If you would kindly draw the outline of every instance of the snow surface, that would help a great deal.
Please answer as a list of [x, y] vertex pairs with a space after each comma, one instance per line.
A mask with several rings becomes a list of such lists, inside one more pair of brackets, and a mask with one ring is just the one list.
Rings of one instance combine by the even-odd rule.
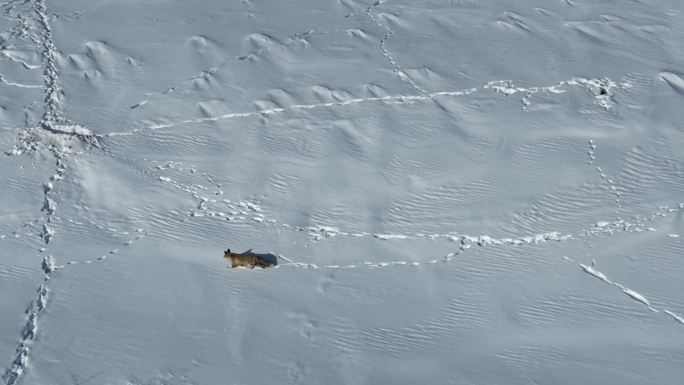
[[[331, 0], [155, 1], [16, 0], [0, 2], [0, 179], [0, 376], [3, 385], [26, 384], [679, 384], [684, 373], [684, 49], [684, 6], [680, 0], [626, 1], [550, 0]], [[228, 269], [222, 253], [227, 248], [279, 255], [279, 267], [272, 269]]]

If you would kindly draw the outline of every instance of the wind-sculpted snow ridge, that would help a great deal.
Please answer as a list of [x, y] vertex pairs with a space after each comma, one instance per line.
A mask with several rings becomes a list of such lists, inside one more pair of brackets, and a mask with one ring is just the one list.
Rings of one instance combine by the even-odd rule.
[[[285, 48], [300, 42], [307, 43], [312, 36], [317, 36], [334, 34], [339, 33], [348, 33], [356, 29], [326, 29], [318, 27], [308, 29], [303, 32], [294, 33], [288, 36], [284, 41], [275, 39], [271, 36], [263, 34], [251, 34], [246, 39], [263, 41], [267, 43], [242, 55], [237, 57], [237, 60], [243, 61], [253, 59], [253, 58], [276, 48]], [[165, 88], [163, 91], [151, 92], [145, 94], [145, 98], [141, 99], [129, 106], [129, 109], [136, 109], [157, 101], [160, 97], [168, 96], [181, 90], [185, 89], [199, 81], [207, 81], [233, 62], [233, 57], [221, 62], [186, 79], [178, 81], [172, 85]]]
[[595, 268], [595, 261], [591, 265], [579, 264], [585, 272], [602, 281], [610, 285], [618, 288], [625, 294], [631, 298], [643, 304], [652, 312], [658, 313], [662, 311], [664, 313], [672, 317], [676, 321], [681, 324], [684, 324], [684, 318], [667, 309], [663, 309], [659, 310], [653, 307], [648, 299], [641, 294], [617, 282], [610, 280], [606, 275]]
[[617, 84], [609, 79], [587, 79], [578, 77], [549, 86], [533, 87], [520, 87], [508, 80], [491, 81], [477, 87], [453, 91], [440, 91], [430, 92], [423, 95], [400, 95], [376, 97], [355, 98], [341, 101], [309, 104], [300, 104], [283, 107], [264, 109], [256, 111], [227, 113], [219, 116], [193, 119], [164, 123], [149, 123], [143, 127], [124, 132], [113, 132], [102, 135], [106, 137], [132, 135], [141, 131], [168, 128], [192, 124], [205, 123], [225, 120], [255, 117], [302, 111], [325, 108], [337, 108], [365, 103], [408, 104], [430, 100], [441, 97], [454, 97], [465, 96], [489, 90], [493, 90], [497, 93], [505, 95], [512, 95], [518, 93], [527, 94], [521, 101], [525, 104], [529, 104], [529, 98], [533, 95], [540, 93], [562, 94], [569, 87], [580, 87], [591, 93], [596, 103], [603, 108], [608, 110], [614, 107], [615, 103], [613, 99], [614, 89], [630, 88], [632, 84], [625, 82]]

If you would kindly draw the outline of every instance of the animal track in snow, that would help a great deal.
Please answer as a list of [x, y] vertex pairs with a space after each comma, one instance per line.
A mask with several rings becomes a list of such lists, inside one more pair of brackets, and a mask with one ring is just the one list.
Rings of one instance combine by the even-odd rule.
[[40, 211], [45, 213], [44, 219], [40, 236], [44, 241], [47, 246], [54, 236], [55, 231], [52, 225], [52, 220], [56, 210], [57, 204], [51, 197], [54, 188], [54, 184], [64, 179], [64, 177], [66, 170], [66, 166], [63, 160], [63, 156], [58, 150], [52, 149], [56, 160], [56, 171], [49, 179], [49, 181], [43, 184], [43, 189], [44, 199], [43, 206]]
[[[337, 237], [349, 237], [353, 238], [370, 237], [383, 241], [399, 241], [409, 239], [426, 239], [430, 240], [443, 239], [451, 241], [465, 241], [470, 244], [487, 245], [517, 246], [541, 243], [549, 240], [564, 241], [602, 235], [609, 235], [617, 233], [636, 233], [651, 230], [650, 223], [654, 220], [684, 210], [684, 204], [680, 204], [674, 208], [663, 206], [648, 216], [636, 216], [626, 219], [618, 219], [611, 221], [600, 221], [586, 227], [576, 234], [561, 234], [557, 232], [542, 233], [515, 238], [494, 238], [486, 235], [474, 236], [465, 235], [458, 232], [452, 232], [436, 234], [417, 233], [407, 234], [382, 234], [376, 233], [343, 231], [335, 227], [315, 225], [311, 226], [298, 226], [286, 223], [268, 217], [258, 204], [246, 201], [232, 202], [228, 199], [219, 200], [202, 196], [200, 191], [211, 192], [208, 188], [197, 184], [189, 185], [178, 183], [168, 177], [156, 176], [164, 183], [170, 184], [180, 190], [189, 193], [198, 200], [198, 205], [188, 213], [192, 217], [212, 217], [235, 221], [250, 221], [304, 233], [314, 241]], [[159, 164], [154, 168], [158, 170], [172, 169], [206, 176], [210, 175], [200, 171], [195, 167], [187, 167], [178, 162], [167, 161]], [[368, 266], [381, 267], [401, 265], [417, 265], [413, 262], [401, 261], [390, 261], [377, 264], [369, 263], [358, 263], [353, 266]], [[318, 266], [314, 264], [303, 263], [297, 265], [309, 267]], [[214, 177], [206, 177], [210, 182], [215, 183]]]
[[684, 96], [684, 79], [682, 78], [682, 74], [678, 74], [673, 72], [664, 71], [660, 73], [660, 79], [664, 81], [673, 88], [673, 90]]
[[36, 85], [24, 84], [13, 82], [6, 80], [2, 74], [0, 74], [0, 84], [3, 84], [9, 86], [20, 88], [28, 88], [41, 89], [44, 87], [41, 85]]
[[[110, 132], [101, 136], [108, 137], [133, 135], [139, 131], [169, 128], [184, 125], [213, 122], [223, 120], [265, 116], [278, 114], [324, 108], [337, 108], [365, 103], [402, 104], [408, 104], [430, 100], [440, 97], [454, 97], [465, 96], [491, 90], [504, 95], [512, 95], [518, 93], [525, 93], [527, 98], [532, 95], [539, 93], [561, 94], [569, 87], [580, 87], [592, 93], [598, 105], [602, 105], [606, 95], [596, 95], [595, 84], [607, 83], [613, 85], [611, 87], [620, 89], [632, 87], [629, 83], [615, 83], [607, 79], [572, 78], [566, 81], [562, 81], [554, 85], [539, 87], [517, 87], [510, 81], [491, 81], [477, 87], [453, 91], [436, 91], [421, 95], [398, 95], [378, 97], [370, 97], [356, 98], [340, 101], [321, 103], [292, 105], [285, 107], [270, 108], [256, 111], [227, 113], [223, 115], [163, 123], [150, 123], [143, 127], [123, 132]], [[612, 109], [612, 103], [608, 106]]]
[[[457, 250], [441, 258], [418, 262], [413, 261], [361, 262], [354, 265], [338, 266], [319, 266], [287, 260], [294, 267], [322, 269], [382, 268], [392, 266], [419, 266], [451, 261], [473, 246], [484, 247], [489, 245], [520, 246], [551, 241], [560, 241], [573, 239], [570, 235], [561, 235], [557, 233], [539, 234], [518, 238], [493, 238], [486, 236], [465, 236], [457, 233], [437, 234], [390, 234], [345, 232], [320, 226], [306, 227], [297, 227], [282, 223], [283, 227], [293, 228], [316, 240], [336, 236], [361, 237], [372, 237], [380, 241], [399, 241], [409, 238], [446, 239], [460, 243]], [[524, 106], [529, 105], [531, 97], [538, 93], [564, 93], [564, 87], [577, 86], [585, 89], [594, 95], [594, 101], [601, 107], [607, 110], [613, 107], [612, 91], [615, 87], [601, 88], [601, 81], [568, 83], [560, 86], [523, 88], [516, 87], [509, 81], [504, 85], [494, 82], [470, 90], [432, 93], [428, 94], [407, 76], [408, 81], [423, 95], [352, 99], [340, 102], [293, 106], [239, 114], [227, 114], [225, 119], [266, 115], [318, 108], [335, 108], [358, 103], [375, 103], [400, 104], [424, 101], [437, 97], [463, 96], [491, 89], [508, 96], [518, 93], [527, 95], [522, 99]], [[195, 216], [213, 216], [277, 224], [274, 219], [268, 219], [259, 210], [259, 206], [251, 202], [238, 202], [216, 199], [215, 196], [223, 194], [219, 183], [214, 195], [209, 197], [216, 189], [197, 184], [184, 184], [162, 174], [159, 180], [192, 195], [198, 202], [197, 207], [189, 213]], [[38, 332], [39, 316], [48, 302], [48, 289], [45, 283], [38, 288], [38, 297], [27, 317], [26, 324], [22, 333], [22, 342], [17, 349], [17, 353], [3, 378], [10, 385], [16, 383], [28, 364], [29, 347]], [[59, 80], [55, 71], [54, 78], [46, 80], [46, 99], [58, 99], [55, 105], [46, 110], [45, 127], [51, 131], [40, 143], [49, 143], [42, 148], [51, 148], [53, 140], [55, 148], [60, 148], [60, 140], [52, 137], [96, 138], [87, 128], [47, 117], [49, 110], [59, 113]], [[56, 179], [45, 184], [43, 211], [45, 215], [42, 232], [45, 243], [49, 243], [55, 234], [51, 219], [58, 208], [54, 193]], [[641, 222], [617, 221], [598, 224], [587, 230], [587, 235], [610, 234], [621, 231], [642, 231], [645, 227]], [[394, 67], [395, 72], [403, 71], [387, 51], [386, 43], [393, 33], [390, 27], [377, 23], [388, 32], [382, 39], [380, 45], [384, 55]], [[47, 276], [62, 266], [55, 266], [53, 258], [43, 259], [43, 270]], [[624, 287], [612, 284], [634, 299], [651, 306], [644, 297]], [[72, 264], [91, 264], [115, 254], [118, 248], [95, 259], [77, 262]], [[220, 117], [186, 121], [177, 124], [194, 123], [224, 119]], [[65, 168], [60, 171], [59, 162], [67, 160], [59, 154], [57, 175], [64, 178]], [[665, 309], [661, 310], [683, 324], [681, 317]], [[125, 236], [125, 232], [105, 227], [98, 227]], [[42, 19], [48, 29], [43, 0]], [[216, 183], [216, 178], [206, 175], [208, 183]], [[27, 149], [35, 145], [36, 141], [28, 141]], [[135, 240], [125, 241], [124, 246], [130, 246]], [[32, 135], [43, 135], [37, 132], [26, 131]], [[374, 18], [370, 11], [372, 5], [368, 10], [369, 17]], [[378, 1], [374, 6], [380, 5], [383, 1]]]
[[21, 21], [22, 33], [17, 36], [33, 43], [39, 51], [42, 61], [44, 85], [42, 87], [44, 96], [43, 101], [43, 115], [37, 127], [27, 127], [20, 133], [18, 142], [8, 154], [17, 155], [27, 152], [46, 149], [62, 153], [69, 147], [68, 140], [61, 137], [74, 137], [91, 146], [99, 147], [98, 137], [90, 132], [87, 128], [69, 121], [61, 114], [61, 100], [63, 92], [61, 86], [56, 62], [58, 53], [53, 37], [46, 6], [46, 0], [34, 0], [21, 3], [27, 7], [18, 11], [12, 3], [11, 9]]
[[635, 233], [646, 231], [650, 228], [649, 223], [658, 218], [665, 217], [670, 214], [677, 213], [684, 211], [684, 204], [679, 204], [675, 209], [667, 206], [661, 206], [653, 213], [645, 217], [635, 216], [629, 219], [618, 219], [611, 221], [600, 221], [586, 227], [577, 234], [561, 234], [557, 232], [544, 233], [516, 238], [493, 238], [485, 235], [475, 236], [464, 235], [457, 232], [438, 233], [428, 234], [424, 233], [402, 234], [381, 234], [365, 232], [352, 232], [342, 231], [335, 227], [329, 226], [295, 226], [274, 221], [284, 227], [293, 228], [297, 231], [304, 232], [315, 241], [337, 237], [372, 237], [384, 241], [414, 239], [446, 239], [452, 241], [457, 241], [463, 236], [472, 242], [497, 245], [521, 245], [538, 243], [545, 239], [561, 240], [562, 241], [606, 234], [612, 234], [624, 232]]
[[[46, 12], [45, 0], [36, 0], [32, 2], [23, 2], [28, 8], [21, 10], [29, 14], [25, 15], [19, 11], [16, 15], [21, 21], [21, 37], [29, 39], [36, 45], [42, 47], [41, 56], [43, 60], [44, 96], [44, 114], [39, 126], [46, 132], [39, 132], [37, 128], [28, 127], [19, 134], [19, 142], [7, 155], [16, 155], [32, 151], [48, 149], [54, 157], [56, 164], [55, 172], [43, 186], [43, 204], [41, 210], [43, 214], [42, 228], [39, 235], [46, 246], [56, 234], [52, 223], [57, 204], [52, 195], [56, 183], [64, 178], [66, 170], [64, 155], [69, 147], [65, 139], [57, 135], [66, 122], [59, 114], [61, 92], [55, 62], [56, 49], [53, 42], [52, 33]], [[49, 290], [47, 284], [51, 274], [56, 268], [52, 256], [45, 256], [41, 265], [44, 275], [43, 283], [38, 287], [36, 300], [31, 303], [27, 310], [27, 321], [21, 334], [21, 338], [9, 365], [2, 376], [6, 385], [13, 385], [17, 383], [28, 366], [30, 348], [38, 333], [38, 318], [47, 306]], [[29, 33], [32, 27], [39, 31], [36, 35]], [[9, 7], [14, 11], [14, 3]], [[80, 135], [79, 131], [70, 133]]]
[[[296, 226], [295, 229], [300, 232], [304, 232], [314, 240], [318, 240], [340, 236], [353, 237], [357, 238], [362, 237], [372, 237], [381, 240], [425, 239], [433, 240], [434, 239], [443, 238], [452, 241], [457, 241], [464, 238], [470, 242], [481, 244], [506, 245], [519, 245], [539, 243], [548, 240], [558, 240], [563, 241], [573, 237], [570, 235], [562, 235], [557, 232], [542, 233], [518, 238], [502, 238], [498, 239], [483, 235], [477, 236], [464, 235], [456, 232], [437, 234], [413, 233], [415, 234], [383, 234], [363, 232], [353, 233], [341, 231], [335, 227], [325, 226], [312, 226], [302, 227]], [[292, 227], [286, 223], [285, 227]]]
[[[62, 91], [56, 62], [58, 52], [55, 46], [46, 6], [46, 0], [28, 0], [21, 3], [14, 1], [3, 4], [4, 14], [19, 20], [19, 25], [9, 37], [27, 40], [38, 49], [42, 62], [44, 84], [43, 88], [43, 115], [37, 127], [26, 127], [19, 133], [18, 142], [6, 155], [19, 155], [26, 152], [48, 150], [53, 156], [56, 164], [55, 171], [48, 181], [43, 184], [42, 223], [39, 235], [46, 247], [56, 234], [53, 222], [58, 204], [54, 198], [54, 191], [56, 183], [64, 179], [67, 169], [66, 161], [69, 154], [74, 154], [72, 138], [76, 138], [89, 146], [99, 146], [98, 137], [94, 135], [86, 128], [71, 122], [61, 115], [61, 103]], [[43, 283], [38, 287], [36, 300], [31, 303], [27, 310], [27, 321], [21, 334], [21, 338], [9, 365], [1, 376], [6, 385], [13, 385], [19, 382], [29, 363], [30, 347], [34, 342], [38, 333], [38, 323], [40, 314], [47, 308], [49, 290], [47, 284], [52, 273], [60, 267], [55, 265], [53, 257], [49, 255], [43, 258], [41, 266], [44, 273]], [[9, 82], [2, 77], [0, 83], [19, 87], [32, 88], [37, 87]], [[39, 68], [20, 61], [28, 71]], [[41, 252], [47, 251], [43, 246]], [[3, 56], [7, 56], [3, 50]]]
[[192, 196], [198, 202], [196, 206], [188, 211], [188, 217], [214, 217], [223, 218], [229, 221], [240, 220], [250, 220], [256, 222], [264, 222], [265, 218], [258, 203], [243, 200], [235, 201], [234, 200], [217, 198], [223, 195], [222, 184], [217, 182], [215, 177], [205, 172], [200, 172], [194, 167], [185, 167], [179, 162], [167, 161], [155, 166], [154, 169], [159, 170], [172, 169], [178, 171], [189, 171], [190, 173], [200, 175], [215, 186], [211, 188], [206, 187], [200, 184], [187, 184], [181, 183], [167, 176], [154, 174], [151, 169], [148, 171], [150, 175], [154, 175], [156, 179], [164, 184], [169, 185]]
[[591, 93], [594, 97], [594, 102], [607, 111], [611, 110], [615, 105], [614, 96], [615, 94], [614, 89], [626, 89], [632, 87], [631, 83], [625, 82], [617, 83], [607, 78], [600, 79], [596, 78], [589, 79], [580, 77], [576, 77], [566, 81], [562, 81], [556, 85], [547, 87], [537, 87], [523, 88], [515, 86], [510, 80], [498, 81], [493, 81], [486, 84], [481, 88], [488, 89], [493, 89], [498, 92], [507, 95], [512, 95], [516, 93], [524, 93], [527, 95], [521, 99], [524, 111], [531, 103], [529, 98], [538, 93], [549, 93], [556, 94], [565, 92], [563, 88], [567, 86], [579, 86]]
[[[40, 219], [36, 219], [25, 223], [17, 227], [10, 231], [4, 233], [0, 233], [0, 241], [6, 240], [17, 239], [24, 237], [34, 237], [40, 232], [34, 227], [41, 223]], [[24, 230], [28, 228], [33, 231]]]
[[[74, 261], [76, 260], [69, 261], [64, 265], [54, 265], [54, 262], [52, 262], [52, 270], [56, 270], [63, 269], [66, 267], [76, 265], [88, 265], [105, 260], [108, 256], [112, 256], [118, 253], [121, 249], [116, 248], [110, 250], [106, 253], [94, 258], [86, 260], [80, 261]], [[133, 235], [126, 231], [120, 231], [110, 228], [106, 228], [107, 231], [110, 231], [120, 235], [131, 235], [131, 238], [127, 240], [120, 243], [120, 245], [124, 247], [128, 247], [132, 245], [137, 241], [141, 239], [145, 236], [145, 231], [142, 229], [137, 229], [134, 231], [138, 235]]]
[[385, 2], [385, 0], [378, 0], [367, 7], [366, 14], [371, 21], [387, 32], [380, 40], [379, 44], [382, 54], [389, 62], [393, 68], [393, 72], [403, 81], [407, 83], [417, 90], [418, 90], [420, 94], [428, 94], [427, 90], [420, 86], [403, 70], [392, 56], [391, 56], [386, 47], [386, 43], [394, 33], [389, 24], [382, 24], [372, 12], [374, 10]]
[[579, 265], [585, 272], [602, 281], [612, 286], [619, 288], [624, 294], [646, 306], [651, 311], [657, 313], [662, 312], [670, 316], [679, 323], [684, 325], [684, 318], [667, 309], [659, 310], [653, 307], [648, 299], [641, 294], [631, 289], [630, 289], [619, 283], [611, 280], [603, 273], [595, 269], [595, 263], [593, 260], [591, 265], [585, 265], [580, 263]]
[[47, 308], [49, 291], [47, 284], [51, 274], [55, 269], [54, 263], [51, 256], [46, 256], [42, 262], [42, 269], [44, 273], [43, 283], [38, 286], [36, 299], [30, 303], [26, 311], [26, 322], [22, 331], [20, 341], [17, 347], [9, 365], [5, 370], [1, 378], [5, 381], [5, 385], [16, 385], [29, 364], [29, 356], [30, 348], [37, 336], [39, 331], [38, 324], [39, 316]]
[[582, 237], [595, 236], [603, 234], [628, 233], [638, 233], [651, 230], [649, 224], [658, 218], [665, 217], [669, 215], [684, 212], [684, 203], [680, 203], [676, 208], [671, 208], [667, 206], [661, 206], [653, 213], [647, 216], [635, 216], [630, 219], [619, 219], [612, 221], [600, 221], [584, 229], [577, 237]]
[[[27, 319], [21, 334], [21, 339], [19, 344], [16, 349], [10, 364], [6, 369], [2, 377], [6, 385], [16, 385], [29, 364], [29, 354], [31, 345], [38, 335], [38, 321], [39, 315], [47, 308], [49, 290], [47, 284], [52, 273], [66, 267], [57, 265], [56, 266], [53, 255], [46, 255], [43, 259], [41, 265], [44, 274], [43, 283], [38, 287], [38, 291], [37, 299], [28, 306], [27, 313]], [[106, 254], [95, 259], [78, 262], [79, 261], [69, 261], [66, 266], [81, 264], [90, 264], [97, 261], [101, 261], [106, 258]], [[144, 230], [138, 228], [135, 232], [140, 233], [134, 238], [122, 244], [129, 247], [136, 240], [142, 238]], [[117, 231], [110, 228], [105, 229], [120, 234], [128, 234], [128, 232]], [[118, 248], [108, 252], [111, 254], [118, 252]], [[42, 253], [46, 249], [41, 249]]]
[[594, 165], [596, 159], [595, 156], [596, 145], [595, 145], [593, 140], [589, 140], [589, 145], [588, 158], [589, 156], [588, 164], [592, 166]]
[[[291, 266], [299, 268], [312, 269], [337, 269], [372, 268], [380, 268], [392, 266], [419, 266], [436, 264], [440, 262], [445, 263], [449, 262], [466, 250], [474, 246], [483, 247], [491, 245], [508, 246], [518, 246], [534, 244], [539, 244], [553, 241], [560, 242], [573, 238], [568, 235], [563, 235], [555, 233], [546, 233], [517, 238], [493, 238], [485, 235], [477, 236], [470, 236], [449, 234], [448, 238], [458, 242], [459, 246], [457, 250], [442, 257], [437, 259], [432, 259], [420, 262], [416, 261], [401, 261], [369, 262], [365, 261], [347, 265], [331, 265], [321, 266], [311, 263], [307, 263], [297, 262], [279, 255], [277, 256], [286, 262], [278, 266]], [[404, 239], [409, 237], [394, 237], [389, 239]], [[427, 239], [435, 239], [436, 237]]]
[[[56, 163], [55, 172], [43, 186], [42, 222], [39, 236], [46, 246], [56, 234], [52, 222], [57, 206], [52, 194], [56, 183], [64, 178], [66, 167], [63, 156], [66, 145], [63, 138], [52, 137], [55, 133], [49, 127], [58, 127], [60, 90], [55, 61], [55, 48], [45, 6], [45, 0], [3, 3], [4, 13], [19, 20], [18, 28], [9, 37], [27, 40], [41, 49], [40, 55], [43, 61], [43, 76], [45, 83], [42, 87], [44, 94], [44, 114], [40, 125], [47, 131], [42, 133], [35, 128], [25, 128], [19, 135], [19, 142], [7, 155], [17, 155], [29, 151], [48, 149], [54, 157]], [[38, 323], [40, 314], [45, 310], [48, 302], [48, 290], [47, 283], [55, 267], [52, 256], [45, 256], [41, 266], [44, 273], [44, 278], [37, 291], [37, 298], [28, 306], [26, 323], [21, 334], [21, 338], [9, 365], [2, 375], [5, 385], [13, 385], [17, 383], [28, 366], [30, 349], [38, 334]], [[3, 76], [2, 83], [19, 87], [32, 88], [37, 87], [8, 82]], [[21, 62], [27, 70], [40, 68]]]
[[[318, 241], [335, 237], [370, 237], [383, 241], [397, 241], [409, 239], [426, 239], [430, 240], [443, 239], [451, 241], [465, 241], [470, 244], [487, 245], [519, 246], [539, 243], [551, 240], [564, 241], [602, 235], [609, 235], [617, 233], [637, 233], [649, 230], [652, 221], [684, 210], [684, 204], [680, 203], [677, 207], [660, 206], [653, 214], [645, 216], [635, 216], [631, 218], [597, 222], [586, 227], [576, 234], [561, 234], [557, 232], [549, 232], [514, 238], [496, 238], [484, 235], [476, 236], [465, 235], [458, 232], [452, 232], [436, 234], [417, 233], [407, 234], [387, 234], [343, 231], [335, 227], [315, 225], [311, 226], [296, 226], [269, 217], [258, 204], [247, 201], [232, 202], [228, 199], [219, 200], [201, 195], [202, 191], [211, 192], [209, 188], [196, 184], [189, 185], [176, 182], [169, 177], [157, 175], [150, 168], [148, 171], [154, 178], [192, 195], [198, 202], [197, 206], [188, 213], [192, 217], [214, 217], [234, 221], [250, 221], [304, 233], [314, 241]], [[179, 162], [167, 161], [157, 163], [153, 170], [174, 170], [203, 176], [220, 188], [214, 177], [193, 166], [189, 167]], [[375, 267], [381, 267], [397, 265], [416, 265], [412, 262], [400, 261], [382, 262]], [[590, 144], [590, 162], [595, 148], [592, 140]], [[374, 264], [361, 263], [356, 265], [370, 266]], [[305, 263], [300, 266], [317, 266]]]
[[[361, 268], [368, 268], [373, 269], [397, 266], [416, 267], [449, 262], [467, 250], [473, 247], [498, 246], [519, 246], [544, 243], [552, 241], [560, 242], [573, 240], [588, 236], [609, 235], [621, 232], [631, 232], [636, 233], [652, 229], [647, 227], [648, 223], [658, 218], [665, 217], [669, 214], [677, 214], [684, 211], [684, 203], [680, 203], [676, 208], [670, 208], [666, 206], [659, 207], [657, 211], [647, 217], [637, 217], [630, 221], [622, 219], [611, 222], [599, 222], [587, 228], [577, 236], [549, 233], [517, 238], [494, 238], [487, 236], [465, 236], [454, 233], [429, 235], [419, 234], [411, 236], [398, 235], [392, 236], [385, 235], [379, 236], [369, 233], [349, 233], [339, 232], [331, 227], [316, 226], [296, 229], [300, 231], [311, 231], [315, 234], [323, 232], [328, 235], [314, 239], [320, 239], [333, 236], [372, 236], [377, 239], [390, 240], [405, 239], [415, 237], [426, 237], [430, 239], [446, 238], [460, 243], [459, 248], [454, 252], [448, 254], [441, 258], [423, 261], [395, 261], [373, 262], [366, 261], [345, 265], [328, 265], [320, 266], [316, 264], [296, 261], [281, 255], [276, 255], [284, 262], [277, 266], [316, 270], [345, 270]], [[645, 305], [652, 312], [662, 312], [670, 316], [677, 322], [684, 325], [684, 318], [668, 309], [659, 310], [653, 307], [648, 299], [639, 293], [619, 283], [610, 280], [602, 273], [590, 266], [579, 263], [578, 265], [587, 273], [619, 289], [631, 298]], [[564, 256], [564, 260], [575, 263], [573, 259]], [[678, 234], [668, 234], [668, 236], [675, 236]]]
[[602, 180], [606, 181], [611, 191], [615, 196], [615, 201], [618, 211], [621, 207], [621, 194], [612, 178], [606, 175], [606, 174], [600, 166], [595, 165], [596, 161], [596, 151], [597, 147], [593, 140], [589, 140], [589, 152], [588, 150], [589, 162], [588, 160], [589, 165], [595, 168], [599, 175]]
[[[589, 226], [576, 235], [566, 234], [561, 234], [557, 232], [543, 233], [515, 238], [495, 238], [485, 235], [473, 236], [456, 233], [432, 234], [418, 234], [407, 235], [397, 234], [393, 235], [365, 233], [351, 233], [339, 231], [335, 228], [322, 226], [299, 227], [295, 230], [306, 232], [315, 240], [338, 236], [361, 237], [372, 237], [382, 240], [398, 240], [415, 238], [430, 239], [446, 239], [453, 241], [460, 242], [461, 246], [456, 253], [449, 254], [441, 259], [444, 262], [449, 262], [455, 256], [473, 246], [515, 246], [534, 245], [552, 241], [563, 242], [590, 236], [609, 235], [624, 232], [638, 233], [648, 230], [648, 223], [658, 217], [664, 217], [672, 213], [678, 213], [684, 211], [684, 204], [680, 204], [677, 208], [660, 207], [658, 211], [647, 217], [635, 217], [632, 221], [621, 219], [610, 222], [599, 222]], [[432, 259], [421, 263], [413, 261], [392, 261], [375, 263], [369, 262], [362, 262], [345, 266], [324, 266], [321, 268], [329, 268], [346, 269], [360, 267], [415, 266], [437, 263], [440, 259]], [[302, 263], [283, 258], [287, 262], [293, 266], [317, 269], [322, 267], [311, 263]]]

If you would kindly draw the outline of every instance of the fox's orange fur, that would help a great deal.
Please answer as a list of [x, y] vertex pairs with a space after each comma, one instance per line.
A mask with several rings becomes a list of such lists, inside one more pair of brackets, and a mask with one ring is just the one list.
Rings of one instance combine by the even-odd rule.
[[231, 269], [239, 266], [243, 266], [251, 268], [258, 267], [265, 268], [273, 266], [273, 263], [257, 255], [250, 253], [249, 251], [244, 253], [232, 253], [229, 249], [224, 252], [224, 258], [230, 260], [231, 264]]

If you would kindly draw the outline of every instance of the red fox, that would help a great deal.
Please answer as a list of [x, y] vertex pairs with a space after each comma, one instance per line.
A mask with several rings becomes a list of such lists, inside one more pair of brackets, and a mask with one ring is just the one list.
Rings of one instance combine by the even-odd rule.
[[231, 263], [231, 269], [239, 266], [243, 266], [251, 268], [258, 267], [265, 268], [270, 267], [274, 265], [274, 263], [258, 255], [254, 254], [249, 251], [242, 253], [232, 253], [229, 249], [224, 252], [224, 258], [229, 259]]

